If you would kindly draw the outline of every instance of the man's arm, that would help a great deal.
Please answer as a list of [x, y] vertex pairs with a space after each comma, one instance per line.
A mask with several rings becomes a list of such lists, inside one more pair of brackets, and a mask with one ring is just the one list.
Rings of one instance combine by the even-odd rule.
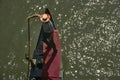
[[32, 15], [27, 17], [27, 19], [33, 18], [36, 17], [40, 17], [42, 15], [38, 14], [34, 14]]

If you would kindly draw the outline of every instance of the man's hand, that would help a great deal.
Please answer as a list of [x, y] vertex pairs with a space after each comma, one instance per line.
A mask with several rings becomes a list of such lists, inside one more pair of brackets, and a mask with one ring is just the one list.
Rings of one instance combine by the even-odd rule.
[[30, 62], [31, 62], [31, 64], [35, 66], [36, 64], [36, 59], [30, 59], [27, 55], [26, 53], [25, 55], [25, 59]]
[[33, 18], [32, 17], [32, 16], [28, 16], [27, 19]]
[[29, 61], [31, 60], [27, 55], [26, 53], [25, 55], [25, 59]]

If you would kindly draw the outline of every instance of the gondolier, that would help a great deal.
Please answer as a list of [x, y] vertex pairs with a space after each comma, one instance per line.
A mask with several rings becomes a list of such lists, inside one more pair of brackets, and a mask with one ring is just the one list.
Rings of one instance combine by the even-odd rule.
[[[31, 64], [30, 79], [28, 80], [59, 80], [60, 78], [59, 79], [60, 67], [60, 49], [59, 45], [60, 46], [59, 40], [56, 39], [59, 39], [58, 31], [56, 29], [50, 13], [48, 9], [46, 9], [44, 14], [40, 15], [41, 14], [34, 14], [31, 16], [30, 16], [27, 18], [28, 20], [35, 17], [39, 17], [41, 22], [42, 22], [42, 24], [39, 36], [36, 47], [33, 54], [33, 58], [31, 60], [27, 55], [26, 58], [27, 60], [31, 62]], [[59, 50], [58, 48], [59, 47]]]

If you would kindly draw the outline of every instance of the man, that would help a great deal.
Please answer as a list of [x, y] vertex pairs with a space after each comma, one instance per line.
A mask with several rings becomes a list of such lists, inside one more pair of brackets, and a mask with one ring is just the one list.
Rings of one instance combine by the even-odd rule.
[[53, 40], [53, 30], [55, 29], [53, 24], [50, 19], [51, 16], [50, 15], [45, 13], [46, 14], [39, 15], [41, 14], [33, 14], [33, 15], [28, 17], [27, 19], [34, 18], [35, 17], [39, 17], [42, 23], [42, 25], [40, 33], [37, 44], [36, 48], [33, 54], [33, 58], [32, 59], [28, 59], [27, 55], [26, 58], [26, 59], [30, 61], [31, 63], [31, 67], [32, 65], [30, 75], [30, 80], [43, 80], [41, 78], [42, 72], [43, 58], [43, 42], [48, 46], [45, 48], [51, 48], [51, 46], [56, 54], [57, 50]]

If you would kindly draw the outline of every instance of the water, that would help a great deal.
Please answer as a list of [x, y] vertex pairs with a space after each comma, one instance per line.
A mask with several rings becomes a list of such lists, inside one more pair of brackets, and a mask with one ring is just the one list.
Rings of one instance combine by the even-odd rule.
[[[0, 44], [0, 79], [3, 80], [26, 80], [27, 66], [26, 61], [24, 58], [25, 53], [27, 53], [27, 22], [26, 17], [32, 14], [36, 13], [40, 13], [40, 14], [44, 12], [44, 8], [47, 7], [49, 8], [52, 14], [59, 31], [60, 31], [62, 57], [63, 61], [63, 65], [64, 73], [63, 71], [64, 79], [65, 80], [119, 80], [120, 74], [120, 19], [120, 1], [118, 0], [51, 0], [53, 1], [47, 0], [14, 0], [10, 1], [6, 0], [0, 0], [0, 37], [1, 35]], [[40, 24], [39, 19], [35, 19], [31, 20], [31, 55], [33, 51], [38, 37], [38, 36], [41, 23]]]

